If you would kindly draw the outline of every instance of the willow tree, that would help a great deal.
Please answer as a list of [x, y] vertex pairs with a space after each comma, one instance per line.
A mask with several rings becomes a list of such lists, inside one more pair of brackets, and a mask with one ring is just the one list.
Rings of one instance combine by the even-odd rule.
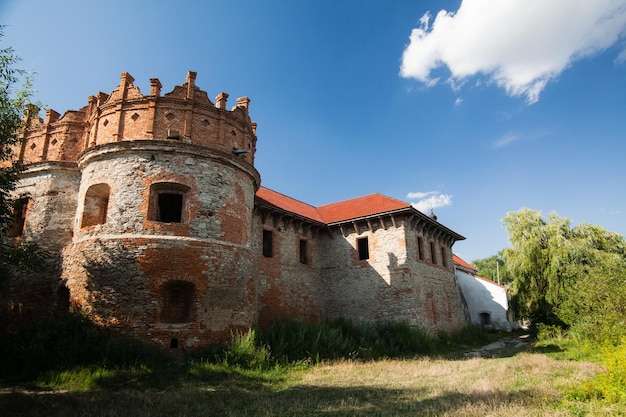
[[588, 294], [583, 291], [583, 287], [593, 288], [594, 283], [604, 282], [608, 278], [601, 272], [612, 265], [620, 265], [626, 257], [626, 253], [623, 236], [608, 231], [598, 226], [582, 224], [572, 228], [569, 219], [560, 217], [555, 213], [549, 214], [545, 220], [540, 212], [526, 208], [508, 213], [503, 221], [509, 235], [511, 246], [503, 251], [507, 267], [514, 278], [512, 285], [512, 301], [519, 317], [526, 317], [535, 322], [557, 325], [571, 325], [581, 320], [582, 310], [576, 308], [580, 299], [587, 299]]

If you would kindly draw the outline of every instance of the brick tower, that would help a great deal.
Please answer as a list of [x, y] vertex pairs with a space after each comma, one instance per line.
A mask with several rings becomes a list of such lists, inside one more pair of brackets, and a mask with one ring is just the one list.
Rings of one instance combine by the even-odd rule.
[[[196, 73], [189, 72], [185, 83], [163, 96], [159, 79], [150, 79], [150, 95], [142, 95], [129, 73], [122, 73], [119, 86], [108, 95], [103, 93], [90, 98], [87, 106], [76, 112], [68, 112], [61, 118], [50, 110], [46, 120], [28, 133], [19, 157], [29, 165], [24, 178], [32, 178], [32, 186], [22, 183], [19, 190], [25, 201], [37, 201], [41, 208], [32, 207], [27, 221], [41, 221], [41, 229], [67, 239], [54, 245], [64, 248], [59, 282], [69, 290], [70, 304], [87, 311], [97, 321], [167, 347], [193, 348], [228, 340], [233, 330], [247, 328], [257, 321], [257, 298], [253, 272], [258, 268], [258, 257], [252, 250], [254, 195], [260, 184], [260, 177], [253, 164], [256, 144], [255, 125], [248, 116], [248, 97], [240, 98], [231, 110], [226, 109], [228, 94], [220, 93], [213, 104], [195, 84]], [[52, 194], [49, 186], [38, 191], [46, 178], [60, 182]], [[67, 229], [63, 234], [54, 228], [55, 224]], [[39, 210], [40, 215], [33, 215], [32, 209]]]

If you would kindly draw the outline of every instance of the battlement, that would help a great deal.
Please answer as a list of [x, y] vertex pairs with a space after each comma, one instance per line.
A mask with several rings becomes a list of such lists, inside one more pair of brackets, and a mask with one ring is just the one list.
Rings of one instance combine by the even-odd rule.
[[138, 140], [178, 141], [237, 155], [253, 165], [256, 146], [256, 123], [252, 122], [248, 113], [250, 99], [246, 97], [238, 98], [235, 106], [227, 110], [228, 93], [220, 92], [215, 99], [215, 104], [209, 99], [207, 93], [196, 86], [196, 73], [189, 70], [184, 84], [176, 86], [171, 92], [161, 95], [162, 83], [156, 78], [150, 78], [150, 93], [144, 96], [138, 87], [134, 85], [134, 78], [127, 72], [122, 72], [119, 85], [109, 94], [101, 92], [88, 98], [88, 104], [79, 110], [68, 110], [63, 115], [51, 109], [46, 110], [45, 119], [36, 116], [29, 119], [29, 127], [23, 134], [23, 141], [15, 153], [21, 163], [30, 164], [48, 161], [76, 162], [80, 154], [92, 147], [109, 143]]

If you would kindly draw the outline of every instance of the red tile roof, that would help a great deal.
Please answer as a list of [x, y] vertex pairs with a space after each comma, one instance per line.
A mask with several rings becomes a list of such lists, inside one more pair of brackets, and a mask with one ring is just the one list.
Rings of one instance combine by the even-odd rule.
[[256, 194], [256, 199], [288, 212], [322, 223], [325, 223], [317, 211], [315, 207], [279, 193], [270, 189], [264, 187], [260, 187]]
[[470, 264], [466, 262], [455, 254], [453, 254], [453, 260], [454, 264], [458, 265], [467, 269], [475, 271], [474, 272], [474, 274], [477, 270], [477, 268]]
[[317, 207], [312, 206], [272, 190], [264, 187], [260, 187], [256, 194], [257, 201], [264, 202], [285, 211], [319, 222], [328, 224], [351, 220], [384, 213], [411, 208], [410, 204], [379, 194], [378, 193]]
[[411, 207], [410, 204], [376, 193], [318, 207], [317, 210], [326, 223], [333, 223], [355, 219], [393, 211], [408, 209]]

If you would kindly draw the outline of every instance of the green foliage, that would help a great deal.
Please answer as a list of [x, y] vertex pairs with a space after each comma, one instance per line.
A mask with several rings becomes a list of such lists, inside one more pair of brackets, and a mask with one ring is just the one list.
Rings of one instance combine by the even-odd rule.
[[[14, 67], [20, 60], [11, 47], [0, 48], [0, 280], [8, 278], [15, 267], [25, 270], [42, 268], [44, 261], [42, 255], [38, 254], [36, 244], [22, 242], [15, 244], [8, 242], [5, 237], [13, 221], [13, 200], [12, 193], [15, 189], [22, 167], [16, 162], [6, 164], [14, 157], [14, 148], [20, 141], [19, 132], [27, 127], [26, 122], [31, 118], [24, 115], [32, 116], [36, 113], [37, 107], [28, 105], [32, 95], [31, 75]], [[3, 39], [3, 27], [0, 25], [0, 39]], [[15, 87], [22, 78], [23, 84], [18, 88]]]
[[316, 363], [322, 360], [352, 359], [363, 360], [386, 358], [409, 358], [421, 355], [445, 353], [461, 346], [484, 339], [484, 331], [471, 327], [452, 335], [442, 333], [438, 337], [434, 337], [418, 329], [411, 328], [407, 324], [394, 322], [364, 325], [355, 325], [348, 321], [340, 320], [334, 322], [304, 323], [291, 320], [283, 320], [262, 331], [260, 339], [272, 351], [272, 360], [276, 363], [284, 364], [301, 362]]
[[239, 332], [234, 334], [231, 342], [224, 351], [222, 363], [226, 366], [234, 366], [246, 369], [260, 370], [269, 368], [271, 356], [270, 349], [266, 346], [259, 344], [257, 340], [256, 331], [252, 329], [246, 332]]
[[597, 399], [603, 400], [614, 403], [626, 403], [626, 338], [623, 343], [616, 347], [611, 347], [603, 351], [603, 361], [606, 371], [599, 374], [590, 381], [584, 383], [572, 390], [570, 396], [576, 400], [583, 400], [587, 401]]
[[472, 263], [477, 269], [477, 275], [488, 278], [498, 283], [498, 276], [499, 278], [499, 282], [505, 284], [513, 282], [513, 276], [506, 266], [506, 260], [504, 256], [504, 252], [500, 250], [497, 254], [490, 257], [472, 261]]
[[512, 303], [518, 317], [525, 317], [536, 323], [543, 323], [565, 327], [575, 325], [582, 326], [585, 320], [589, 320], [590, 325], [605, 323], [609, 320], [615, 324], [621, 323], [619, 316], [624, 317], [626, 286], [622, 285], [626, 255], [626, 245], [623, 236], [605, 230], [601, 227], [585, 224], [571, 228], [569, 220], [552, 213], [545, 220], [539, 212], [525, 208], [515, 213], [508, 213], [504, 220], [512, 246], [504, 251], [507, 268], [515, 278], [512, 285]]

